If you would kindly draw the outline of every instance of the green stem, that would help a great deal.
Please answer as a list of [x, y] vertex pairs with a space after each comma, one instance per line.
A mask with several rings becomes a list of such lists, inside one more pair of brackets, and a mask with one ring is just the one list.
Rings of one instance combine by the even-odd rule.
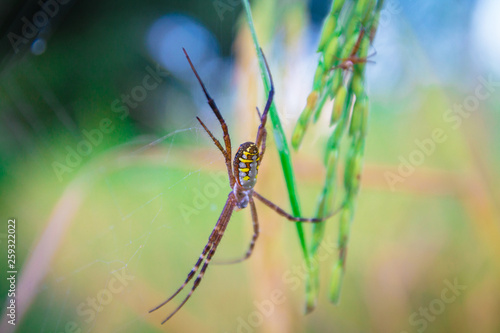
[[[294, 216], [301, 216], [300, 211], [299, 203], [297, 195], [294, 175], [288, 143], [281, 124], [274, 100], [269, 111], [273, 129], [273, 135], [279, 155], [286, 184], [290, 203], [292, 210]], [[251, 34], [258, 58], [263, 83], [267, 94], [270, 92], [270, 84], [267, 77], [267, 73], [263, 57], [260, 48], [254, 26], [250, 6], [248, 0], [242, 0], [245, 10]], [[306, 278], [307, 300], [308, 298], [306, 311], [310, 310], [315, 306], [308, 301], [311, 294], [309, 289], [311, 286], [310, 282], [311, 263], [302, 223], [296, 223], [297, 232], [305, 261], [308, 268], [308, 277]]]

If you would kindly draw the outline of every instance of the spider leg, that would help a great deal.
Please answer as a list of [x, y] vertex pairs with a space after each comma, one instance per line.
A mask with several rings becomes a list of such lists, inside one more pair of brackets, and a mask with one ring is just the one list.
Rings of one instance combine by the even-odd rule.
[[160, 308], [166, 304], [175, 297], [178, 293], [184, 289], [184, 288], [194, 276], [198, 270], [202, 262], [209, 251], [212, 247], [220, 228], [220, 223], [218, 222], [214, 228], [208, 240], [208, 242], [205, 246], [202, 253], [190, 272], [188, 274], [186, 279], [183, 284], [179, 287], [177, 291], [166, 300], [148, 312], [150, 313]]
[[199, 284], [222, 237], [232, 214], [236, 203], [233, 193], [231, 191], [219, 219], [210, 236], [208, 242], [198, 260], [181, 287], [168, 299], [153, 309], [149, 311], [150, 313], [160, 308], [171, 300], [187, 285], [199, 268], [202, 261], [204, 260], [204, 263], [199, 274], [198, 275], [195, 280], [192, 288], [187, 296], [181, 303], [162, 323], [162, 324], [171, 318], [174, 314], [178, 312], [191, 296]]
[[[185, 49], [183, 48], [186, 57], [191, 67], [203, 90], [209, 105], [217, 118], [220, 122], [223, 133], [223, 137], [225, 144], [226, 154], [224, 154], [226, 161], [226, 165], [228, 169], [228, 173], [230, 176], [230, 184], [231, 188], [233, 187], [235, 180], [232, 170], [231, 161], [231, 142], [227, 126], [214, 100], [210, 96], [203, 82], [199, 76]], [[205, 130], [207, 128], [204, 126]]]
[[175, 297], [180, 291], [182, 291], [187, 284], [192, 279], [194, 275], [198, 270], [202, 261], [205, 257], [210, 248], [212, 247], [213, 243], [210, 239], [209, 241], [206, 245], [202, 253], [194, 266], [188, 275], [184, 283], [179, 287], [177, 291], [166, 300], [154, 308], [150, 310], [149, 309], [149, 313], [153, 312], [158, 309], [162, 307]]
[[195, 280], [192, 288], [189, 293], [179, 305], [162, 323], [163, 324], [179, 311], [192, 295], [198, 286], [202, 279], [209, 264], [211, 259], [215, 252], [219, 244], [223, 234], [227, 225], [227, 220], [223, 227], [223, 228], [220, 232], [220, 236], [219, 236], [208, 254], [208, 255], [200, 272]]
[[374, 57], [377, 53], [377, 52], [375, 49], [372, 54], [366, 56], [368, 57], [364, 58], [367, 60], [364, 62], [369, 63], [370, 63], [374, 64], [375, 62], [374, 60], [370, 60], [368, 59]]
[[224, 157], [229, 177], [230, 183], [231, 188], [234, 184], [231, 184], [232, 180], [234, 179], [234, 175], [232, 173], [231, 162], [230, 164], [231, 157], [227, 155], [227, 153], [222, 146], [219, 140], [216, 138], [214, 136], [204, 123], [202, 121], [199, 117], [196, 117], [196, 118], [213, 141], [215, 145], [219, 148]]
[[349, 61], [351, 64], [351, 66], [355, 64], [364, 63], [376, 63], [372, 60], [368, 59], [368, 58], [373, 56], [373, 54], [366, 57], [360, 57], [354, 56], [343, 59], [338, 58], [340, 59], [337, 60], [342, 60], [342, 61], [339, 65], [332, 67], [331, 71], [332, 70], [339, 68], [343, 68], [349, 66], [348, 63]]
[[259, 167], [261, 163], [266, 149], [266, 144], [267, 132], [264, 127], [264, 129], [262, 135], [261, 147], [259, 147], [260, 153], [258, 163]]
[[339, 65], [333, 67], [329, 70], [334, 70], [340, 68], [346, 70], [352, 71], [353, 65], [361, 63], [373, 63], [375, 62], [367, 59], [377, 54], [376, 53], [363, 57], [359, 57], [355, 55], [359, 50], [360, 46], [366, 32], [366, 29], [361, 25], [361, 30], [358, 38], [352, 50], [350, 55], [346, 58], [341, 59], [343, 58], [333, 57], [337, 60], [341, 61]]
[[196, 118], [213, 141], [214, 143], [219, 149], [225, 158], [227, 159], [227, 155], [226, 151], [223, 147], [219, 140], [216, 138], [214, 136], [211, 132], [199, 117], [196, 117]]
[[276, 212], [280, 215], [286, 217], [289, 221], [296, 222], [305, 222], [316, 223], [324, 221], [331, 217], [340, 211], [343, 207], [343, 205], [326, 216], [321, 218], [312, 218], [296, 217], [287, 213], [286, 211], [281, 208], [259, 194], [254, 190], [253, 192], [253, 196], [257, 197], [260, 201]]
[[361, 44], [361, 42], [365, 34], [365, 29], [362, 25], [361, 28], [358, 39], [357, 40], [354, 47], [353, 48], [351, 54], [351, 56], [354, 56], [358, 51]]
[[262, 116], [258, 107], [256, 107], [257, 112], [258, 114], [259, 120], [260, 120]]
[[252, 218], [254, 234], [253, 234], [251, 242], [249, 248], [246, 253], [243, 257], [239, 259], [219, 262], [214, 262], [215, 265], [220, 265], [233, 264], [241, 262], [247, 259], [251, 256], [257, 239], [259, 235], [259, 226], [257, 212], [255, 204], [255, 203], [252, 197], [249, 201], [250, 205]]
[[[258, 164], [259, 166], [261, 162], [266, 148], [266, 146], [267, 130], [263, 126], [261, 137], [261, 146], [258, 146], [258, 148], [260, 152], [259, 157]], [[256, 107], [257, 112], [259, 116], [259, 118], [260, 120], [262, 116], [258, 107]]]
[[263, 56], [270, 81], [270, 89], [265, 107], [263, 113], [261, 117], [261, 123], [259, 126], [257, 133], [255, 144], [259, 147], [263, 138], [266, 123], [267, 119], [267, 115], [272, 103], [274, 95], [274, 86], [271, 72], [270, 71], [267, 61], [263, 52], [261, 48], [260, 50]]

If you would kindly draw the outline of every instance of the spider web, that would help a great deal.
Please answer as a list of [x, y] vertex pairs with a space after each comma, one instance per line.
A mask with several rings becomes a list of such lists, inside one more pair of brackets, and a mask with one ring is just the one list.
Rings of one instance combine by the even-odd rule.
[[[83, 198], [82, 203], [76, 207], [54, 255], [47, 262], [47, 270], [33, 295], [31, 304], [16, 328], [20, 331], [39, 332], [128, 332], [144, 331], [158, 325], [180, 302], [186, 291], [165, 308], [150, 315], [146, 312], [172, 294], [184, 280], [201, 251], [224, 205], [229, 189], [223, 157], [194, 119], [188, 123], [158, 139], [152, 139], [118, 148], [104, 155], [103, 159], [92, 155], [85, 163], [91, 165], [91, 172], [84, 168], [76, 178], [83, 175], [89, 179], [90, 185], [81, 189]], [[225, 303], [226, 299], [246, 299], [245, 265], [232, 266], [217, 266], [217, 271], [211, 266], [200, 287], [184, 308], [168, 326], [173, 331], [199, 331], [212, 327], [220, 328], [222, 320], [250, 312], [255, 306], [247, 301], [249, 309], [238, 308], [234, 301]], [[244, 254], [250, 240], [251, 225], [248, 220], [249, 214], [235, 214], [214, 259], [232, 259]], [[71, 135], [78, 137], [79, 130], [62, 103], [43, 80], [43, 76], [39, 75], [31, 82]], [[27, 133], [19, 127], [5, 129], [21, 139], [27, 151], [42, 139], [42, 145], [50, 146], [43, 139], [49, 136], [35, 113], [23, 115], [32, 127]], [[25, 225], [45, 225], [37, 230], [32, 243], [24, 242], [18, 245], [30, 257], [50, 220], [48, 212], [46, 216], [25, 218]], [[218, 138], [222, 138], [219, 124], [208, 107], [202, 93], [197, 98], [202, 119]], [[211, 91], [231, 129], [230, 118], [225, 111], [230, 103]], [[238, 136], [232, 136], [233, 153], [239, 141]], [[14, 104], [26, 96], [17, 96], [11, 100]], [[228, 330], [235, 328], [235, 321], [227, 324]], [[51, 160], [42, 160], [36, 163], [50, 165]], [[215, 295], [218, 310], [212, 308]], [[230, 271], [231, 281], [224, 279]], [[23, 110], [20, 104], [13, 108]]]
[[[229, 189], [223, 157], [197, 122], [192, 117], [187, 123], [157, 139], [145, 139], [112, 149], [101, 157], [92, 155], [76, 177], [87, 177], [88, 185], [82, 188], [83, 203], [74, 208], [74, 216], [66, 222], [68, 226], [54, 255], [47, 263], [47, 271], [32, 298], [33, 302], [19, 324], [22, 331], [39, 332], [138, 332], [158, 325], [181, 302], [191, 285], [167, 306], [151, 315], [146, 312], [171, 295], [185, 279], [204, 246], [226, 200]], [[252, 302], [244, 302], [245, 309], [226, 299], [249, 299], [245, 273], [246, 265], [216, 266], [211, 265], [200, 287], [182, 310], [168, 324], [173, 331], [199, 331], [208, 327], [220, 329], [222, 320], [250, 313], [255, 307]], [[234, 214], [214, 260], [235, 259], [244, 254], [249, 244], [252, 227], [249, 218], [250, 212], [246, 210], [241, 214]], [[217, 138], [222, 139], [221, 128], [201, 93], [196, 98], [200, 116]], [[241, 139], [236, 134], [227, 111], [231, 103], [211, 91], [229, 125], [234, 152]], [[44, 230], [42, 226], [36, 232], [32, 243], [23, 243], [26, 252], [33, 251]], [[49, 213], [42, 219], [37, 217], [40, 225], [49, 224]], [[223, 325], [234, 331], [236, 320]], [[35, 224], [34, 216], [25, 219], [26, 225]], [[33, 127], [37, 128], [40, 122], [35, 116]], [[28, 137], [23, 133], [13, 133], [21, 137]], [[62, 106], [60, 112], [65, 115], [66, 111]], [[72, 119], [67, 113], [63, 119]], [[215, 299], [217, 310], [213, 309]], [[225, 273], [232, 277], [228, 280]]]
[[[82, 202], [71, 208], [75, 214], [64, 222], [68, 226], [60, 238], [49, 236], [49, 240], [58, 243], [55, 254], [45, 262], [47, 272], [40, 272], [41, 280], [30, 299], [31, 303], [16, 327], [8, 328], [34, 332], [140, 332], [152, 325], [157, 327], [164, 317], [175, 307], [171, 306], [150, 316], [147, 311], [169, 296], [183, 281], [203, 248], [225, 202], [229, 188], [223, 157], [194, 118], [190, 118], [187, 123], [157, 139], [146, 138], [89, 157], [75, 178], [87, 178], [88, 184], [76, 188], [82, 193]], [[51, 147], [42, 119], [35, 113], [28, 113], [18, 101], [25, 99], [23, 89], [3, 87], [8, 95], [7, 106], [22, 111], [30, 127], [27, 131], [12, 122], [16, 119], [4, 118], [5, 131], [20, 139], [27, 152], [34, 146]], [[55, 195], [52, 213], [35, 217], [18, 215], [26, 226], [40, 225], [23, 239], [33, 239], [17, 244], [25, 258], [18, 254], [18, 260], [25, 263], [19, 267], [18, 283], [38, 245], [44, 246], [41, 237], [49, 228], [51, 217], [58, 209]], [[68, 133], [78, 138], [79, 130], [68, 111], [40, 75], [35, 75], [31, 82], [50, 110], [57, 110], [57, 116]], [[225, 238], [218, 250], [218, 255], [229, 258], [244, 254], [249, 238], [241, 228], [251, 229], [251, 225], [234, 222], [233, 232], [240, 235], [233, 240]], [[200, 116], [217, 137], [222, 138], [219, 124], [206, 104], [205, 98], [201, 93], [196, 99]], [[177, 331], [194, 330], [205, 326], [202, 319], [190, 322], [171, 326]], [[228, 110], [229, 101], [215, 94], [220, 110]], [[28, 183], [37, 183], [41, 175], [27, 169], [20, 173], [34, 177]], [[38, 156], [33, 168], [50, 164], [50, 159]], [[224, 242], [236, 248], [235, 254], [226, 252]], [[207, 274], [202, 284], [210, 285], [211, 274]], [[195, 295], [203, 299], [204, 288], [199, 288]], [[49, 172], [47, 185], [56, 178]], [[177, 306], [185, 292], [172, 302]], [[188, 302], [185, 308], [196, 307], [196, 303]], [[239, 214], [232, 219], [237, 221], [245, 218]], [[36, 69], [27, 63], [28, 68], [36, 74]], [[13, 203], [21, 207], [23, 201]], [[28, 105], [36, 102], [26, 99]], [[239, 139], [233, 136], [233, 144]], [[188, 310], [183, 316], [190, 316]]]
[[[188, 127], [172, 132], [148, 143], [126, 147], [112, 158], [119, 162], [111, 166], [105, 164], [97, 167], [100, 171], [84, 194], [84, 201], [77, 211], [60, 243], [28, 311], [20, 324], [22, 329], [37, 332], [68, 332], [81, 330], [81, 332], [118, 332], [137, 331], [159, 323], [158, 316], [149, 315], [147, 311], [172, 293], [182, 282], [204, 245], [224, 204], [229, 188], [222, 156], [215, 146], [208, 146], [206, 134], [198, 127]], [[188, 140], [195, 143], [187, 146], [176, 142]], [[218, 124], [207, 121], [213, 129]], [[191, 157], [188, 163], [183, 159]], [[27, 249], [29, 244], [21, 244]]]
[[[225, 176], [221, 158], [215, 149], [209, 149], [206, 158], [196, 158], [200, 165], [169, 167], [169, 163], [179, 151], [175, 146], [175, 139], [182, 135], [196, 135], [196, 140], [200, 140], [198, 128], [191, 127], [173, 133], [164, 139], [164, 147], [148, 155], [166, 167], [152, 167], [155, 176], [162, 172], [166, 174], [163, 181], [141, 171], [142, 166], [114, 173], [112, 169], [104, 171], [105, 175], [92, 191], [97, 191], [96, 196], [91, 195], [72, 224], [49, 273], [37, 298], [48, 299], [43, 316], [45, 318], [40, 326], [40, 332], [63, 332], [74, 323], [85, 332], [102, 331], [102, 322], [108, 320], [120, 305], [120, 299], [135, 293], [135, 281], [142, 280], [141, 284], [145, 284], [149, 277], [142, 272], [140, 267], [150, 265], [156, 270], [155, 275], [173, 275], [162, 267], [169, 262], [160, 258], [175, 253], [174, 246], [181, 251], [188, 251], [185, 264], [177, 262], [179, 274], [175, 274], [175, 278], [169, 279], [160, 287], [165, 297], [181, 283], [205, 241], [225, 200], [228, 188], [221, 189], [222, 182], [216, 182], [203, 170], [203, 166], [210, 166], [215, 177]], [[127, 331], [139, 321], [149, 320], [144, 310], [141, 315], [123, 322], [113, 323], [111, 332]], [[120, 274], [132, 276], [130, 281], [122, 282], [126, 286], [108, 301], [111, 284]], [[133, 151], [131, 155], [140, 160], [147, 151], [156, 148], [157, 141]], [[203, 187], [207, 184], [218, 191], [197, 197], [199, 202], [189, 202], [189, 195], [203, 194]], [[87, 297], [95, 298], [103, 311], [94, 310]], [[156, 305], [143, 298], [141, 307], [146, 310]], [[90, 286], [84, 288], [87, 292], [81, 292], [85, 280], [91, 280]], [[162, 253], [158, 258], [151, 258], [152, 253]], [[76, 314], [71, 315], [71, 308], [76, 309]], [[211, 165], [217, 163], [222, 165], [216, 168]], [[183, 198], [175, 201], [176, 194]], [[172, 176], [168, 176], [170, 170], [174, 170]], [[200, 219], [204, 215], [210, 218]], [[68, 316], [75, 318], [68, 321]]]

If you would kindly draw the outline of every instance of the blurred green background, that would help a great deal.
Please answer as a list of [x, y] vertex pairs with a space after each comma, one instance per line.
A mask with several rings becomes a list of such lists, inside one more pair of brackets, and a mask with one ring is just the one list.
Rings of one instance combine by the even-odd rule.
[[[1, 331], [36, 332], [346, 332], [500, 332], [500, 177], [500, 113], [500, 48], [499, 3], [493, 0], [387, 1], [373, 48], [376, 53], [366, 71], [371, 108], [362, 186], [351, 234], [346, 274], [340, 306], [334, 306], [326, 300], [330, 270], [336, 256], [337, 220], [329, 221], [321, 262], [322, 292], [316, 311], [303, 316], [304, 270], [294, 225], [257, 203], [262, 231], [252, 258], [238, 265], [211, 265], [198, 289], [181, 311], [163, 326], [159, 324], [181, 299], [150, 315], [147, 311], [175, 292], [197, 259], [219, 215], [229, 191], [222, 157], [196, 121], [196, 114], [221, 138], [221, 133], [181, 50], [185, 47], [228, 123], [234, 147], [254, 138], [258, 124], [254, 106], [262, 108], [265, 100], [256, 58], [239, 1], [74, 1], [2, 1], [1, 10], [0, 162], [2, 277], [7, 273], [7, 219], [16, 218], [17, 314], [17, 326], [7, 325], [4, 305]], [[320, 26], [332, 3], [324, 0], [299, 1], [251, 1], [256, 28], [275, 80], [277, 108], [289, 136], [309, 93], [317, 60], [316, 48]], [[324, 176], [322, 149], [328, 136], [327, 122], [319, 122], [293, 157], [304, 216], [312, 215]], [[288, 210], [289, 204], [272, 134], [256, 190]], [[235, 212], [214, 261], [243, 256], [251, 237], [250, 211]], [[6, 304], [9, 285], [2, 278], [0, 302]], [[32, 37], [25, 22], [40, 24]]]

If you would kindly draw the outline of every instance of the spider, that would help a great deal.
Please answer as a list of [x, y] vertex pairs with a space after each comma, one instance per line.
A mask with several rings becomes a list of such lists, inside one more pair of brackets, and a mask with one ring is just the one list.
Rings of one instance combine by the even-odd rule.
[[331, 68], [330, 70], [334, 70], [339, 68], [343, 70], [347, 70], [352, 71], [355, 64], [362, 63], [369, 63], [367, 62], [373, 63], [373, 61], [367, 58], [373, 57], [376, 53], [371, 54], [366, 57], [357, 57], [356, 54], [360, 47], [361, 42], [365, 34], [365, 30], [366, 29], [362, 28], [358, 38], [349, 57], [342, 59], [336, 59], [341, 61], [339, 64]]
[[180, 304], [162, 323], [163, 324], [179, 311], [188, 300], [200, 283], [211, 260], [221, 240], [232, 215], [233, 211], [242, 209], [250, 205], [251, 214], [253, 223], [253, 236], [249, 248], [241, 259], [223, 263], [235, 263], [240, 262], [250, 257], [259, 234], [259, 226], [254, 197], [282, 216], [293, 222], [321, 222], [332, 216], [334, 213], [322, 218], [312, 218], [294, 217], [258, 193], [254, 189], [257, 179], [258, 170], [265, 152], [267, 132], [265, 128], [268, 112], [273, 100], [274, 88], [272, 77], [265, 57], [261, 50], [269, 77], [271, 87], [263, 113], [257, 110], [260, 120], [255, 142], [246, 142], [240, 145], [235, 155], [233, 162], [231, 164], [231, 142], [227, 126], [214, 101], [210, 96], [205, 87], [185, 49], [183, 48], [184, 53], [205, 95], [209, 105], [220, 123], [223, 133], [225, 148], [211, 132], [199, 117], [195, 117], [223, 155], [227, 169], [231, 190], [220, 216], [201, 254], [184, 282], [173, 295], [148, 312], [150, 313], [164, 306], [183, 290], [186, 285], [191, 281], [203, 262], [203, 266], [197, 276], [189, 293]]

